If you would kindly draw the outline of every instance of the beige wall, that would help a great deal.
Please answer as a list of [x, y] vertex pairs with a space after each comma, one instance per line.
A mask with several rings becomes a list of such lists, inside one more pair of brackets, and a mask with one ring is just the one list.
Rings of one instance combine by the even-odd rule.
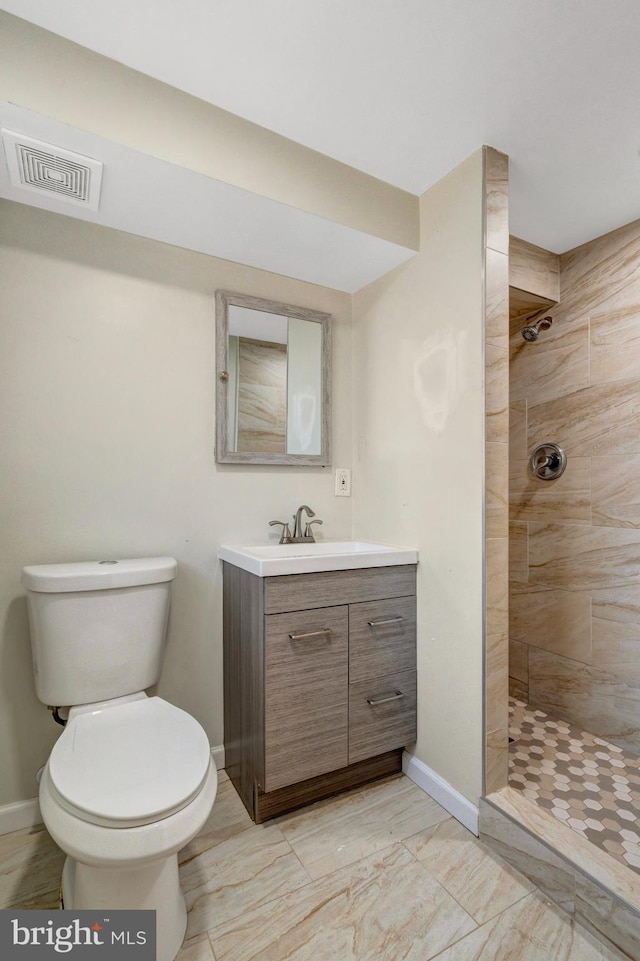
[[352, 500], [334, 497], [332, 471], [319, 468], [264, 468], [215, 465], [214, 458], [214, 289], [222, 287], [330, 312], [333, 316], [333, 445], [338, 466], [351, 465], [351, 299], [346, 295], [7, 202], [0, 203], [0, 426], [0, 523], [4, 548], [0, 557], [0, 805], [37, 795], [34, 776], [60, 730], [33, 694], [25, 599], [18, 579], [23, 564], [115, 556], [174, 554], [179, 563], [160, 693], [200, 719], [214, 745], [222, 744], [221, 583], [217, 551], [220, 542], [268, 538], [267, 520], [292, 513], [301, 502], [309, 503], [324, 520], [323, 533], [326, 538], [350, 537]]
[[354, 478], [354, 535], [418, 547], [418, 738], [415, 755], [474, 803], [482, 792], [483, 560], [484, 405], [483, 302], [483, 157], [479, 150], [421, 197], [421, 250], [417, 257], [354, 296], [354, 423], [356, 458]]
[[[640, 752], [640, 407], [637, 396], [640, 373], [640, 278], [637, 267], [640, 257], [640, 220], [560, 257], [560, 303], [548, 311], [554, 323], [535, 343], [525, 343], [521, 336], [522, 321], [513, 322], [511, 341], [511, 524], [510, 673], [522, 693], [529, 693], [531, 702], [633, 751]], [[565, 447], [569, 460], [565, 475], [553, 482], [537, 482], [526, 474], [529, 451], [546, 440]]]

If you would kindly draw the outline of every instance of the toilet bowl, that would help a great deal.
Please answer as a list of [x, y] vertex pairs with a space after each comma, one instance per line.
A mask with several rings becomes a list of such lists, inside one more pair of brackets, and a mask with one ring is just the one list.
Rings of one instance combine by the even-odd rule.
[[172, 961], [182, 944], [186, 927], [186, 906], [179, 886], [177, 853], [200, 831], [210, 813], [217, 789], [217, 774], [204, 730], [190, 715], [159, 698], [138, 694], [71, 709], [65, 730], [54, 747], [40, 783], [40, 802], [43, 819], [52, 837], [67, 855], [62, 878], [62, 898], [64, 908], [152, 909], [156, 911], [157, 961]]
[[68, 721], [46, 764], [40, 784], [40, 809], [46, 828], [67, 857], [62, 872], [62, 903], [66, 909], [155, 909], [157, 961], [174, 961], [186, 931], [186, 907], [179, 883], [177, 853], [201, 830], [211, 811], [217, 791], [217, 775], [204, 729], [188, 713], [160, 698], [144, 692], [159, 680], [169, 611], [170, 587], [178, 567], [173, 557], [160, 557], [30, 566], [23, 569], [21, 582], [26, 587], [36, 694], [44, 704], [68, 708]]

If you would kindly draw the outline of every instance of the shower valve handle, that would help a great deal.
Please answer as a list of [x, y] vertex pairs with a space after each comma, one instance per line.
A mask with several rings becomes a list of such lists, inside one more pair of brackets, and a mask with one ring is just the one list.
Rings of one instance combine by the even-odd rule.
[[565, 469], [567, 464], [567, 456], [565, 451], [557, 444], [548, 442], [540, 445], [534, 449], [529, 460], [529, 468], [532, 475], [538, 479], [547, 481], [556, 479], [561, 476]]

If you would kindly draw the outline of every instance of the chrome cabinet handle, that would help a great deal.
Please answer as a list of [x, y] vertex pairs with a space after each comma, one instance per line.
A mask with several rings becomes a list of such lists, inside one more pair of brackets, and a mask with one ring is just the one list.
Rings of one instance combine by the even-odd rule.
[[368, 626], [372, 627], [386, 625], [403, 621], [403, 617], [399, 615], [386, 618], [382, 618], [375, 620], [371, 620], [367, 622]]
[[332, 633], [331, 629], [323, 629], [305, 633], [289, 633], [288, 636], [293, 641], [304, 640], [322, 637], [330, 638]]
[[392, 701], [401, 699], [405, 697], [405, 694], [402, 692], [397, 690], [392, 694], [386, 695], [376, 698], [367, 698], [367, 703], [372, 706], [377, 706], [377, 705]]

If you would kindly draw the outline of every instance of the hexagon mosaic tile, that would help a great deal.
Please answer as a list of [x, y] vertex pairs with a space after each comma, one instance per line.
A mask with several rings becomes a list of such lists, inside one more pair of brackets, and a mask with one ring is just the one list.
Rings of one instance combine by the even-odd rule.
[[605, 850], [640, 874], [640, 758], [627, 754], [620, 748], [515, 699], [510, 699], [510, 716], [509, 784], [558, 818], [579, 834]]

